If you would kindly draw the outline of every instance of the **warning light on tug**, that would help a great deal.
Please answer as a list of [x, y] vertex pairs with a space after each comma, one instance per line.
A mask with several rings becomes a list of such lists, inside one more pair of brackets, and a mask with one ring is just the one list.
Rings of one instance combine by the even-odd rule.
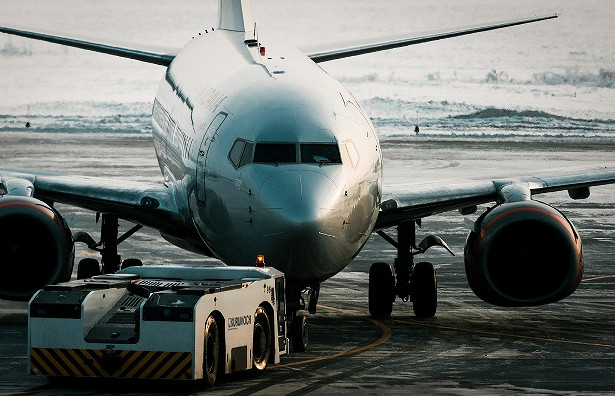
[[264, 255], [260, 254], [256, 256], [256, 267], [265, 267], [265, 259]]

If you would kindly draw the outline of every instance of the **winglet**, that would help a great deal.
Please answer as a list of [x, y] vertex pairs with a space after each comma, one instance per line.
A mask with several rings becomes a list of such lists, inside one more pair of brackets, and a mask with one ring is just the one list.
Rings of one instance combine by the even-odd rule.
[[255, 27], [255, 23], [252, 16], [252, 12], [250, 0], [219, 0], [218, 23], [218, 29], [223, 30], [239, 32], [245, 32], [245, 41], [254, 40], [256, 36]]

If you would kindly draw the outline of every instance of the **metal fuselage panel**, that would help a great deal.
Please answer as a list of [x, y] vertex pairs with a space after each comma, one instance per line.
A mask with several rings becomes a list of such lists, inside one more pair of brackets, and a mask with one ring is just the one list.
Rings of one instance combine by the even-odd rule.
[[[351, 94], [340, 84], [302, 54], [293, 49], [262, 41], [266, 54], [262, 56], [259, 46], [246, 46], [243, 33], [219, 31], [193, 40], [183, 49], [170, 66], [158, 92], [153, 111], [154, 140], [160, 166], [167, 182], [174, 184], [183, 216], [193, 224], [206, 245], [216, 256], [229, 265], [245, 265], [254, 262], [257, 254], [265, 254], [267, 265], [283, 271], [290, 280], [305, 281], [324, 280], [342, 270], [364, 245], [375, 224], [381, 199], [382, 162], [379, 143], [370, 121]], [[238, 138], [256, 145], [260, 142], [301, 144], [320, 143], [335, 143], [340, 151], [341, 163], [251, 163], [237, 167], [229, 160], [229, 152]]]

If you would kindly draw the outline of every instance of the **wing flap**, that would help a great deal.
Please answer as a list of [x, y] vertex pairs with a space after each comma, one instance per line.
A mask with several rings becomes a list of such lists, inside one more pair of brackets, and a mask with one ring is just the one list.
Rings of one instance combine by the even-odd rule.
[[34, 197], [42, 200], [61, 203], [104, 213], [112, 213], [123, 219], [160, 230], [178, 227], [182, 222], [177, 206], [173, 189], [162, 184], [138, 182], [122, 180], [60, 174], [48, 172], [36, 172], [8, 169], [0, 170], [1, 179], [19, 179], [29, 181], [34, 188]]
[[19, 36], [68, 46], [112, 55], [164, 66], [168, 66], [180, 50], [177, 48], [157, 46], [132, 44], [120, 41], [103, 40], [82, 36], [72, 36], [62, 33], [42, 30], [34, 31], [19, 27], [1, 24], [0, 27], [0, 32]]
[[376, 229], [380, 229], [394, 226], [402, 222], [415, 220], [435, 214], [453, 210], [466, 208], [490, 202], [496, 202], [500, 203], [506, 201], [504, 190], [511, 186], [517, 185], [529, 188], [532, 195], [568, 190], [571, 198], [587, 198], [588, 194], [576, 193], [577, 191], [591, 187], [615, 183], [615, 168], [583, 169], [569, 171], [555, 171], [537, 175], [463, 183], [439, 184], [426, 184], [415, 186], [391, 186], [384, 195], [380, 213], [376, 225]]
[[410, 33], [393, 36], [383, 37], [361, 42], [349, 42], [329, 45], [328, 49], [304, 49], [303, 52], [316, 63], [324, 62], [349, 57], [375, 52], [418, 44], [433, 41], [504, 28], [556, 18], [558, 14], [550, 14], [552, 15], [541, 16], [472, 26], [456, 28], [447, 30], [420, 34], [414, 33]]
[[573, 190], [602, 185], [615, 183], [615, 169], [603, 167], [599, 169], [585, 170], [564, 174], [550, 173], [528, 179], [533, 183], [529, 185], [533, 195], [565, 190]]
[[384, 194], [380, 213], [376, 225], [376, 229], [391, 227], [405, 221], [415, 220], [435, 214], [498, 200], [497, 190], [493, 181], [485, 181], [450, 185], [441, 184], [416, 186], [396, 186], [392, 189], [399, 192]]

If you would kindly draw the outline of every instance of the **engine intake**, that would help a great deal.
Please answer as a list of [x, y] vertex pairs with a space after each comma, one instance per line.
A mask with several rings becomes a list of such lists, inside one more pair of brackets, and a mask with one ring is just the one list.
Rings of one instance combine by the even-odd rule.
[[74, 245], [69, 227], [59, 213], [53, 208], [41, 201], [30, 197], [8, 195], [0, 197], [0, 270], [2, 274], [0, 278], [0, 298], [5, 299], [27, 301], [38, 290], [46, 285], [70, 280], [74, 262]]
[[583, 266], [581, 240], [573, 224], [558, 210], [544, 203], [530, 200], [499, 205], [492, 208], [480, 216], [476, 223], [476, 228], [468, 236], [465, 248], [465, 268], [470, 287], [479, 298], [494, 305], [507, 306], [531, 306], [545, 304], [561, 300], [571, 294], [581, 282]]

